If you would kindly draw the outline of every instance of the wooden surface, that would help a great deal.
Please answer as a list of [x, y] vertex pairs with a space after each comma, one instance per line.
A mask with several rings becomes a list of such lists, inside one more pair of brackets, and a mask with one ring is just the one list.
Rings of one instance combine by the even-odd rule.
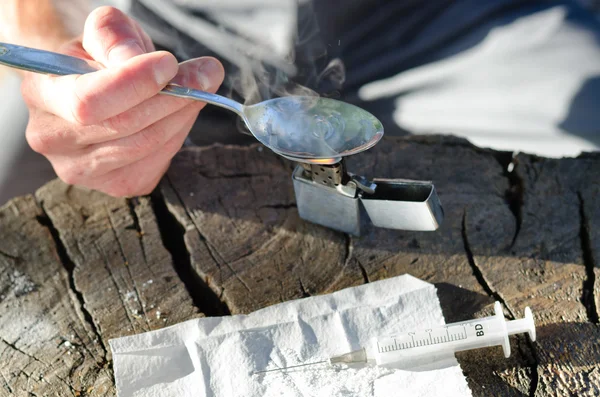
[[537, 323], [538, 342], [532, 343], [524, 336], [511, 337], [512, 357], [505, 359], [499, 347], [457, 355], [474, 395], [600, 395], [600, 330], [598, 326], [600, 227], [600, 155], [589, 155], [574, 159], [553, 160], [478, 149], [459, 139], [438, 137], [388, 138], [367, 152], [348, 159], [349, 170], [370, 177], [433, 179], [445, 209], [445, 221], [437, 232], [408, 232], [369, 228], [359, 239], [305, 222], [298, 217], [290, 175], [293, 165], [260, 146], [189, 148], [179, 153], [154, 196], [128, 200], [116, 199], [53, 181], [31, 196], [17, 198], [0, 208], [0, 396], [27, 395], [105, 396], [115, 394], [108, 340], [177, 323], [193, 317], [246, 313], [282, 301], [331, 292], [342, 288], [407, 273], [436, 285], [446, 321], [451, 322], [491, 314], [494, 300], [501, 301], [507, 318], [522, 317], [525, 306], [531, 306]]

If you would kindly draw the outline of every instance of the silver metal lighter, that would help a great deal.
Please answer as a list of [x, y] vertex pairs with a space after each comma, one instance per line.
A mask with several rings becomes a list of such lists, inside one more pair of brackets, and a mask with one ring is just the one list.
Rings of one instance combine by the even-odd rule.
[[432, 182], [400, 179], [374, 179], [370, 182], [365, 178], [348, 172], [343, 158], [340, 162], [330, 165], [299, 163], [292, 176], [298, 210], [301, 218], [307, 221], [350, 234], [359, 236], [364, 222], [369, 221], [376, 227], [416, 231], [434, 231], [439, 227], [443, 219], [443, 209]]

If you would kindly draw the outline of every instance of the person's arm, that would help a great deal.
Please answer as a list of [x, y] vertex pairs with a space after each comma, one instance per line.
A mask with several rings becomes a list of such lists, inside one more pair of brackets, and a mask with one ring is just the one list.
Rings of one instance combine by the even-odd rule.
[[36, 48], [55, 51], [65, 42], [81, 34], [83, 30], [85, 19], [91, 10], [89, 0], [1, 0], [0, 5], [0, 41]]

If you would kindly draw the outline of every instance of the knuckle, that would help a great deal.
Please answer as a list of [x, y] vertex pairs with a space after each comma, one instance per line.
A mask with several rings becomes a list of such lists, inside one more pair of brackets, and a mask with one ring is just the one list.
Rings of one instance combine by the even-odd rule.
[[62, 163], [55, 166], [55, 171], [57, 175], [61, 180], [67, 184], [72, 185], [79, 184], [82, 180], [82, 168], [77, 166], [75, 162], [69, 162], [67, 163]]
[[88, 126], [94, 124], [94, 114], [91, 103], [92, 101], [90, 96], [83, 96], [74, 91], [74, 96], [72, 101], [70, 110], [73, 122], [82, 126]]
[[38, 131], [29, 127], [26, 131], [26, 140], [31, 149], [36, 152], [42, 154], [47, 153], [51, 147], [51, 143], [45, 134], [42, 134]]
[[114, 136], [128, 135], [140, 131], [143, 127], [144, 120], [140, 117], [136, 117], [136, 114], [132, 114], [131, 112], [124, 112], [108, 119], [102, 122], [102, 126], [105, 130], [109, 132]]
[[102, 175], [104, 167], [102, 166], [104, 165], [100, 157], [102, 155], [96, 151], [89, 154], [85, 160], [85, 163], [84, 167], [77, 167], [81, 170], [78, 175], [81, 177], [84, 177], [88, 179], [92, 179], [98, 175]]
[[161, 132], [156, 127], [150, 126], [134, 135], [133, 143], [133, 147], [135, 151], [143, 155], [144, 154], [150, 153], [157, 149], [163, 142], [160, 136]]
[[51, 129], [38, 125], [35, 115], [32, 115], [25, 132], [26, 141], [33, 151], [42, 154], [49, 154], [59, 144], [60, 136]]
[[104, 120], [101, 124], [104, 130], [116, 135], [120, 131], [125, 131], [125, 127], [127, 122], [123, 115], [114, 116], [108, 119]]
[[88, 22], [90, 23], [92, 28], [96, 30], [100, 30], [111, 25], [120, 23], [128, 19], [125, 14], [118, 9], [114, 7], [110, 6], [103, 6], [97, 8], [91, 12], [88, 18]]

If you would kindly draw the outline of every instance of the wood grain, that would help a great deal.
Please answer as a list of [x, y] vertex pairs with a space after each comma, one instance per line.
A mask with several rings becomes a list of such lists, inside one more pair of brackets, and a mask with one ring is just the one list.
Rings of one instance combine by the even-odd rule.
[[[507, 318], [522, 317], [524, 308], [530, 305], [536, 318], [538, 339], [534, 344], [524, 336], [511, 337], [512, 356], [505, 360], [500, 347], [457, 354], [474, 395], [599, 395], [600, 387], [599, 275], [598, 271], [600, 210], [596, 204], [600, 195], [600, 155], [585, 155], [575, 159], [548, 159], [479, 149], [458, 138], [434, 137], [388, 138], [367, 152], [348, 159], [348, 169], [366, 176], [433, 180], [444, 207], [445, 221], [437, 232], [410, 232], [368, 228], [357, 238], [305, 222], [298, 217], [291, 178], [293, 164], [258, 145], [243, 147], [217, 145], [206, 148], [186, 148], [176, 156], [156, 195], [132, 200], [116, 199], [53, 181], [38, 191], [35, 197], [17, 198], [0, 210], [0, 287], [7, 291], [0, 322], [1, 391], [10, 396], [31, 387], [40, 370], [50, 377], [55, 373], [66, 381], [54, 394], [93, 393], [111, 393], [110, 351], [105, 350], [110, 338], [154, 329], [201, 315], [246, 313], [287, 300], [335, 291], [342, 288], [406, 273], [435, 284], [448, 323], [491, 314], [494, 301], [501, 301]], [[20, 312], [33, 313], [28, 328], [44, 322], [55, 324], [57, 335], [76, 328], [78, 360], [74, 376], [69, 373], [75, 364], [52, 365], [53, 371], [34, 358], [53, 364], [61, 349], [34, 335], [12, 325]], [[16, 296], [11, 268], [32, 279], [35, 290]], [[45, 383], [37, 381], [35, 390], [47, 392]]]

